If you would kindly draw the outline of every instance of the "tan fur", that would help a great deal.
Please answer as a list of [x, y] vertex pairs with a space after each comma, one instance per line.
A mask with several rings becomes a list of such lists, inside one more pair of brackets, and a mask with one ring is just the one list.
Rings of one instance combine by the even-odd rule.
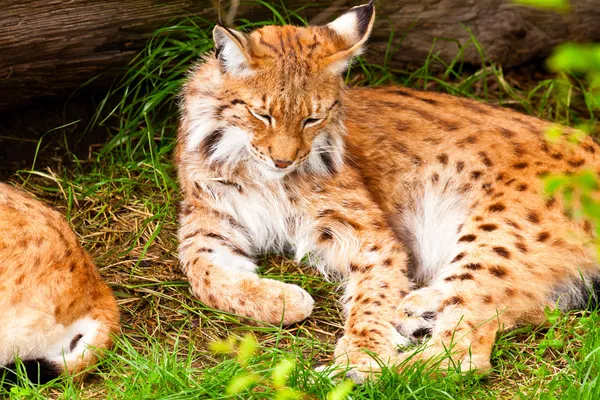
[[[253, 257], [264, 251], [293, 251], [298, 260], [309, 253], [311, 261], [328, 274], [345, 280], [347, 321], [335, 354], [339, 362], [370, 368], [376, 365], [363, 349], [374, 351], [385, 361], [395, 361], [398, 346], [434, 331], [426, 356], [438, 355], [454, 338], [456, 358], [470, 367], [487, 368], [497, 329], [544, 321], [544, 306], [554, 307], [563, 286], [569, 296], [581, 275], [590, 279], [597, 275], [597, 267], [584, 242], [590, 238], [583, 225], [563, 215], [560, 201], [543, 199], [539, 177], [550, 172], [578, 171], [587, 166], [598, 169], [598, 146], [587, 138], [580, 147], [545, 143], [543, 133], [548, 123], [515, 112], [456, 97], [401, 88], [344, 89], [338, 64], [357, 53], [371, 29], [374, 13], [363, 7], [355, 31], [346, 36], [333, 29], [341, 24], [319, 27], [264, 27], [248, 35], [216, 28], [215, 37], [219, 46], [235, 44], [241, 50], [207, 57], [191, 74], [183, 93], [182, 115], [176, 159], [184, 199], [180, 216], [180, 258], [195, 295], [209, 306], [272, 323], [293, 323], [309, 316], [313, 306], [309, 295], [299, 287], [257, 277]], [[434, 269], [417, 261], [418, 240], [406, 222], [429, 199], [447, 198], [450, 210], [465, 207], [453, 232], [439, 232], [442, 237], [457, 237], [444, 251], [452, 256]], [[305, 118], [322, 119], [317, 125], [302, 129]], [[411, 275], [416, 285], [430, 285], [409, 295]], [[567, 236], [566, 231], [580, 232], [581, 236]]]
[[96, 351], [81, 348], [81, 340], [98, 349], [108, 348], [111, 344], [110, 334], [116, 333], [119, 328], [119, 314], [115, 299], [106, 283], [101, 279], [91, 258], [78, 242], [77, 238], [62, 215], [23, 192], [0, 182], [0, 310], [0, 365], [8, 365], [18, 355], [22, 360], [43, 359], [54, 364], [60, 370], [65, 368], [71, 373], [77, 373], [96, 361]]

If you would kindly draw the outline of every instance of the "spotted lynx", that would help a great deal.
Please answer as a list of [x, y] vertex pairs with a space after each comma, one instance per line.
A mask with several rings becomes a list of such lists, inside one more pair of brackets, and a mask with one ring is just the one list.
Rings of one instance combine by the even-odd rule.
[[62, 215], [22, 192], [0, 182], [0, 311], [0, 378], [14, 380], [14, 361], [17, 356], [22, 360], [28, 375], [33, 381], [44, 382], [57, 376], [67, 369], [71, 373], [78, 373], [86, 368], [96, 360], [96, 350], [106, 348], [111, 344], [110, 334], [117, 332], [119, 325], [119, 314], [116, 302], [109, 288], [100, 277], [91, 258], [79, 244], [75, 235]]
[[364, 349], [376, 353], [386, 362], [398, 361], [398, 348], [432, 335], [422, 358], [444, 353], [452, 342], [453, 357], [466, 369], [488, 369], [496, 332], [523, 324], [544, 322], [544, 307], [570, 308], [584, 306], [599, 271], [593, 255], [586, 247], [591, 238], [589, 224], [576, 222], [564, 215], [560, 199], [544, 199], [539, 177], [552, 172], [575, 172], [587, 167], [598, 168], [600, 148], [589, 138], [579, 146], [546, 143], [543, 132], [549, 123], [519, 113], [452, 96], [393, 87], [345, 89], [342, 76], [352, 58], [361, 52], [373, 25], [375, 13], [373, 3], [353, 8], [328, 25], [312, 27], [268, 26], [246, 34], [219, 26], [214, 29], [215, 52], [193, 69], [184, 90], [176, 158], [183, 199], [180, 215], [180, 259], [194, 294], [208, 306], [271, 323], [293, 323], [311, 315], [313, 300], [301, 287], [258, 277], [254, 257], [261, 252], [292, 252], [298, 261], [306, 255], [324, 274], [344, 280], [345, 332], [334, 353], [338, 363], [356, 367], [355, 380], [377, 366]]

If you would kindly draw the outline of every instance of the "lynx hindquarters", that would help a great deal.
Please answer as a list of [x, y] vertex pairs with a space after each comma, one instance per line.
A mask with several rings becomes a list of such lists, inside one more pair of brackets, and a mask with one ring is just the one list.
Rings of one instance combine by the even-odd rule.
[[116, 302], [109, 288], [100, 277], [91, 258], [80, 245], [75, 235], [62, 215], [22, 192], [0, 182], [0, 310], [0, 367], [0, 379], [4, 372], [4, 379], [14, 380], [15, 357], [21, 358], [30, 380], [43, 382], [56, 377], [65, 370], [72, 374], [82, 371], [96, 360], [97, 352], [111, 345], [110, 334], [117, 333], [119, 326], [119, 315]]
[[[442, 94], [418, 92], [403, 88], [353, 89], [346, 104], [349, 115], [355, 116], [347, 120], [349, 148], [365, 172], [369, 188], [399, 237], [410, 249], [412, 263], [411, 276], [417, 285], [425, 287], [404, 298], [397, 309], [396, 326], [400, 332], [415, 341], [432, 333], [427, 349], [418, 357], [426, 358], [450, 352], [463, 369], [488, 369], [496, 332], [525, 324], [538, 324], [545, 321], [544, 309], [558, 307], [564, 310], [582, 308], [594, 299], [600, 272], [591, 244], [594, 236], [589, 221], [574, 220], [564, 207], [560, 198], [545, 198], [541, 178], [551, 173], [572, 174], [588, 169], [600, 171], [600, 147], [589, 137], [578, 145], [562, 140], [558, 143], [547, 143], [543, 134], [550, 123], [510, 111]], [[378, 109], [386, 123], [367, 117], [371, 109]], [[377, 132], [369, 136], [352, 132]], [[573, 132], [565, 127], [565, 137]]]

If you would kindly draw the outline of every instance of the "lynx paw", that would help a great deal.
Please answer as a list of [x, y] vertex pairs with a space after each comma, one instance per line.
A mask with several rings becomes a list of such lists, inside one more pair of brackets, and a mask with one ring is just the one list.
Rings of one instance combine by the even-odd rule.
[[364, 329], [359, 326], [354, 327], [350, 330], [356, 333], [348, 333], [339, 340], [334, 355], [335, 367], [320, 367], [320, 370], [326, 370], [331, 377], [338, 376], [342, 373], [348, 378], [359, 384], [366, 380], [375, 378], [381, 371], [381, 366], [395, 363], [399, 348], [409, 345], [410, 341], [398, 332], [392, 324], [380, 324], [370, 327], [366, 324]]
[[280, 294], [277, 298], [272, 314], [272, 318], [268, 322], [274, 324], [278, 324], [282, 322], [287, 325], [304, 320], [311, 314], [314, 307], [314, 301], [310, 294], [299, 286], [268, 279], [262, 279], [274, 287], [272, 288], [274, 295], [278, 290]]
[[394, 325], [398, 332], [408, 338], [413, 343], [418, 343], [427, 337], [431, 335], [435, 324], [436, 312], [439, 306], [441, 294], [439, 291], [429, 288], [423, 288], [412, 292], [402, 300], [396, 311], [396, 315]]

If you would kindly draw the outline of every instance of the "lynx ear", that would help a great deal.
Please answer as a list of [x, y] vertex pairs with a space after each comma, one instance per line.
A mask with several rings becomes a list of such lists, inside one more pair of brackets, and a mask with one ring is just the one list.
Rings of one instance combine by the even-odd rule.
[[250, 63], [250, 57], [247, 50], [248, 40], [243, 33], [217, 25], [213, 30], [213, 38], [215, 46], [215, 55], [220, 62], [223, 70], [228, 73], [239, 76], [246, 76], [251, 74]]
[[325, 26], [334, 31], [343, 38], [348, 47], [331, 56], [329, 62], [329, 68], [334, 73], [340, 73], [348, 67], [353, 57], [360, 55], [364, 49], [364, 45], [368, 39], [372, 30], [375, 18], [375, 13], [374, 0], [371, 0], [368, 4], [357, 6], [352, 8], [330, 23]]

